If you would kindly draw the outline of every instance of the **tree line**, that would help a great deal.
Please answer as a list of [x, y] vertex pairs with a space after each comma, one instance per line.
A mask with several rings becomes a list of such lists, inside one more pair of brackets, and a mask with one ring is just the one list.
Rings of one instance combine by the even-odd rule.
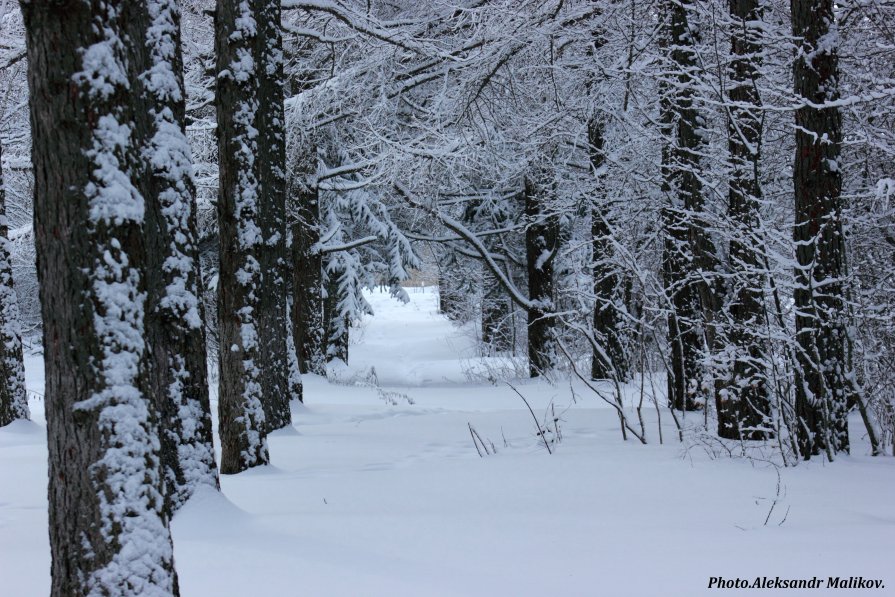
[[[301, 374], [324, 374], [329, 360], [348, 360], [352, 322], [370, 310], [361, 290], [382, 284], [406, 301], [401, 282], [419, 268], [437, 272], [441, 311], [478, 329], [483, 354], [500, 356], [531, 377], [570, 373], [588, 384], [609, 380], [624, 432], [649, 439], [627, 416], [620, 387], [638, 376], [668, 380], [657, 391], [677, 418], [695, 410], [722, 440], [772, 444], [786, 463], [850, 451], [847, 415], [858, 410], [874, 455], [895, 449], [892, 262], [895, 239], [892, 166], [895, 153], [895, 5], [890, 0], [761, 2], [757, 0], [454, 0], [447, 2], [274, 0], [65, 2], [0, 6], [0, 77], [8, 90], [0, 108], [8, 180], [0, 187], [0, 426], [28, 416], [21, 329], [40, 330], [45, 367], [53, 594], [178, 594], [168, 521], [199, 487], [219, 488], [218, 476], [269, 463], [268, 432], [291, 424], [290, 401], [302, 399]], [[215, 462], [209, 388], [217, 387], [221, 462]], [[9, 228], [8, 205], [23, 225]]]

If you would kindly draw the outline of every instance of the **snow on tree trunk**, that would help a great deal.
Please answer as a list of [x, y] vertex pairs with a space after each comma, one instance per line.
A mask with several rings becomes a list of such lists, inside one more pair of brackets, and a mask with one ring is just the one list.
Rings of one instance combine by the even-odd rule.
[[145, 341], [144, 308], [146, 300], [144, 221], [144, 200], [135, 184], [140, 162], [133, 140], [135, 132], [133, 89], [127, 73], [130, 38], [125, 29], [136, 2], [111, 3], [95, 0], [67, 4], [64, 8], [47, 2], [23, 2], [22, 9], [26, 22], [33, 143], [35, 231], [43, 322], [47, 428], [49, 451], [49, 524], [53, 596], [66, 597], [84, 595], [161, 596], [178, 594], [170, 531], [164, 507], [157, 412], [151, 398], [150, 364]]
[[443, 314], [450, 319], [458, 319], [458, 313], [461, 309], [461, 304], [460, 291], [456, 288], [457, 283], [449, 272], [458, 266], [456, 257], [452, 255], [443, 263], [439, 264], [437, 283], [439, 296], [439, 312]]
[[331, 257], [326, 269], [326, 295], [324, 301], [324, 313], [323, 317], [326, 333], [326, 361], [328, 362], [339, 359], [347, 364], [349, 347], [350, 319], [346, 308], [346, 303], [349, 299], [349, 287], [348, 274], [342, 260], [337, 257]]
[[662, 34], [669, 60], [668, 80], [662, 82], [661, 102], [662, 106], [661, 128], [664, 135], [662, 185], [667, 200], [663, 211], [663, 225], [665, 229], [663, 268], [665, 289], [671, 303], [668, 325], [668, 339], [671, 350], [671, 369], [669, 377], [669, 403], [674, 409], [695, 410], [705, 403], [706, 395], [699, 363], [705, 343], [703, 330], [712, 344], [713, 318], [717, 310], [718, 290], [704, 279], [716, 270], [715, 251], [703, 220], [704, 201], [700, 170], [700, 155], [704, 145], [700, 115], [694, 103], [699, 70], [695, 49], [698, 33], [695, 23], [689, 22], [694, 7], [691, 0], [669, 1], [665, 7], [666, 31]]
[[284, 83], [280, 4], [278, 0], [257, 0], [256, 75], [258, 79], [258, 107], [256, 126], [258, 133], [258, 221], [262, 241], [259, 247], [259, 260], [264, 286], [259, 298], [257, 321], [258, 336], [260, 341], [262, 402], [268, 431], [291, 425], [289, 370], [287, 350], [288, 323], [287, 316], [286, 259], [286, 157], [285, 148]]
[[596, 379], [617, 379], [623, 381], [627, 379], [627, 361], [622, 340], [622, 318], [619, 310], [621, 283], [610, 261], [614, 254], [613, 242], [608, 210], [609, 206], [605, 200], [605, 183], [604, 125], [595, 115], [588, 123], [589, 158], [597, 180], [597, 193], [602, 196], [593, 197], [591, 204], [591, 233], [594, 289], [595, 301], [593, 316], [593, 328], [596, 342], [603, 347], [602, 351], [595, 350], [592, 356], [591, 378]]
[[839, 107], [828, 104], [839, 99], [838, 39], [833, 0], [792, 0], [792, 31], [798, 42], [794, 71], [796, 97], [803, 103], [796, 111], [796, 148], [794, 169], [795, 217], [794, 237], [797, 259], [795, 292], [797, 353], [796, 390], [796, 412], [798, 419], [798, 444], [804, 459], [824, 452], [831, 459], [835, 453], [849, 450], [847, 416], [849, 400], [853, 395], [852, 370], [848, 355], [848, 336], [845, 303], [845, 240], [842, 223], [842, 175], [840, 164], [842, 129]]
[[555, 366], [556, 350], [554, 333], [555, 319], [552, 313], [554, 306], [554, 265], [559, 243], [559, 224], [555, 214], [546, 213], [545, 209], [549, 201], [544, 187], [551, 183], [541, 180], [536, 182], [527, 176], [524, 183], [524, 193], [526, 224], [525, 239], [529, 297], [533, 305], [528, 311], [528, 343], [529, 373], [531, 377], [538, 377]]
[[733, 20], [733, 32], [731, 43], [733, 58], [730, 65], [728, 144], [732, 170], [730, 174], [728, 216], [735, 228], [729, 246], [730, 267], [734, 275], [730, 279], [732, 302], [726, 307], [731, 320], [729, 339], [733, 353], [725, 367], [723, 386], [716, 394], [719, 436], [731, 439], [764, 439], [770, 436], [770, 402], [763, 367], [768, 357], [763, 336], [763, 289], [766, 284], [757, 248], [762, 243], [758, 234], [760, 201], [762, 193], [759, 181], [760, 149], [762, 136], [761, 103], [756, 83], [762, 46], [759, 40], [762, 11], [757, 0], [730, 0], [730, 13]]
[[8, 235], [8, 226], [2, 166], [2, 146], [0, 146], [0, 428], [18, 419], [28, 420], [29, 416], [24, 374], [23, 354], [21, 341], [18, 302], [14, 287], [11, 259], [11, 245]]
[[294, 326], [291, 319], [293, 311], [292, 302], [292, 298], [289, 297], [287, 303], [287, 324], [289, 328], [287, 336], [288, 379], [289, 389], [289, 395], [300, 402], [304, 402], [303, 385], [296, 347], [292, 331]]
[[301, 156], [295, 167], [296, 179], [292, 195], [292, 210], [295, 219], [292, 225], [292, 265], [293, 269], [292, 286], [293, 297], [292, 310], [293, 335], [300, 373], [325, 374], [325, 365], [323, 341], [324, 335], [322, 271], [323, 264], [322, 255], [318, 249], [320, 237], [320, 215], [318, 190], [312, 181], [317, 169], [317, 151], [312, 142], [299, 149]]
[[151, 0], [139, 4], [142, 10], [133, 14], [128, 23], [135, 45], [131, 69], [139, 91], [140, 108], [136, 115], [144, 136], [140, 140], [143, 162], [139, 185], [146, 201], [147, 280], [147, 309], [146, 322], [152, 365], [153, 394], [160, 417], [161, 458], [165, 482], [166, 506], [172, 514], [202, 485], [218, 488], [208, 387], [204, 316], [197, 246], [196, 217], [190, 148], [185, 135], [185, 99], [180, 32], [180, 12], [175, 0]]
[[258, 31], [256, 2], [252, 0], [218, 0], [215, 19], [217, 68], [216, 102], [217, 106], [219, 171], [218, 215], [220, 244], [218, 322], [220, 343], [219, 358], [219, 432], [222, 446], [221, 469], [222, 474], [232, 474], [269, 462], [265, 417], [262, 402], [262, 360], [257, 321], [260, 306], [262, 274], [259, 259], [263, 239], [259, 225], [258, 136], [256, 125], [259, 81], [255, 47]]
[[514, 306], [510, 299], [493, 274], [485, 268], [482, 277], [482, 300], [481, 315], [482, 341], [490, 351], [497, 353], [504, 353], [513, 350], [512, 310]]

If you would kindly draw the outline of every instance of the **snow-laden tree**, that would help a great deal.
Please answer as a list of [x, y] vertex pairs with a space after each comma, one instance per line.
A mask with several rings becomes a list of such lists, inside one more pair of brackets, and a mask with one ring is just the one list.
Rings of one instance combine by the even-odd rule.
[[723, 367], [718, 376], [716, 398], [719, 436], [732, 439], [761, 439], [769, 436], [771, 411], [767, 377], [763, 370], [767, 363], [768, 351], [763, 332], [765, 274], [761, 258], [759, 226], [762, 195], [760, 158], [763, 136], [762, 107], [758, 84], [763, 47], [762, 28], [763, 8], [756, 0], [737, 0], [730, 2], [731, 56], [727, 96], [728, 144], [730, 166], [727, 214], [732, 230], [728, 253], [729, 276], [724, 284], [725, 292], [723, 313], [719, 312], [718, 346], [727, 341], [720, 350]]
[[280, 0], [258, 0], [255, 60], [256, 64], [255, 74], [258, 78], [258, 107], [255, 127], [258, 133], [256, 162], [258, 166], [258, 225], [260, 229], [259, 262], [264, 288], [260, 293], [257, 316], [258, 335], [261, 346], [260, 357], [262, 399], [268, 431], [291, 425], [290, 399], [301, 399], [300, 393], [294, 396], [295, 384], [290, 387], [289, 359], [287, 348], [290, 332], [287, 315], [288, 303], [287, 265], [286, 172], [286, 139], [284, 105], [284, 65]]
[[25, 420], [29, 418], [29, 412], [25, 382], [23, 356], [20, 332], [18, 300], [15, 292], [11, 259], [12, 253], [6, 211], [6, 204], [2, 165], [2, 143], [0, 143], [0, 428], [16, 420]]
[[289, 205], [291, 256], [291, 323], [297, 363], [300, 373], [324, 373], [324, 366], [323, 269], [322, 254], [318, 249], [321, 231], [321, 221], [318, 189], [315, 183], [318, 161], [316, 142], [292, 130], [292, 151], [294, 155], [290, 178]]
[[800, 104], [796, 111], [796, 141], [794, 170], [795, 202], [796, 286], [794, 294], [796, 313], [797, 363], [795, 387], [798, 445], [804, 458], [826, 452], [829, 456], [849, 449], [847, 411], [855, 399], [854, 375], [850, 360], [845, 286], [845, 239], [842, 221], [842, 172], [840, 166], [842, 135], [841, 111], [835, 102], [840, 99], [836, 17], [832, 0], [795, 0], [792, 4], [793, 35], [798, 39], [795, 63], [795, 92]]
[[848, 236], [846, 260], [848, 274], [849, 316], [854, 322], [852, 341], [852, 361], [859, 387], [855, 399], [877, 453], [895, 449], [895, 400], [892, 359], [893, 316], [895, 312], [891, 265], [895, 259], [895, 147], [895, 34], [891, 25], [895, 20], [895, 4], [883, 2], [867, 2], [844, 5], [838, 20], [841, 109], [843, 121], [844, 141], [840, 160], [843, 173], [843, 224]]
[[326, 176], [336, 169], [322, 171], [318, 176], [318, 189], [322, 190], [322, 223], [324, 227], [319, 243], [315, 250], [322, 255], [324, 264], [323, 289], [324, 306], [323, 325], [326, 340], [323, 351], [328, 361], [338, 357], [347, 363], [350, 324], [362, 315], [374, 313], [361, 292], [364, 288], [387, 287], [393, 297], [405, 303], [410, 301], [400, 283], [410, 277], [408, 270], [421, 265], [405, 235], [392, 218], [387, 199], [379, 195], [375, 186], [344, 190], [359, 182], [358, 176]]
[[146, 278], [147, 282], [146, 327], [152, 362], [152, 392], [160, 418], [161, 457], [165, 484], [166, 507], [173, 513], [201, 486], [219, 487], [214, 453], [207, 373], [207, 360], [201, 274], [198, 257], [194, 188], [190, 147], [185, 134], [186, 95], [184, 91], [179, 8], [174, 0], [150, 0], [142, 4], [143, 11], [133, 13], [129, 21], [133, 38], [144, 40], [142, 47], [134, 46], [130, 65], [132, 86], [136, 91], [139, 148], [144, 162], [140, 171], [139, 184], [146, 205]]
[[[787, 458], [803, 451], [795, 440], [808, 423], [796, 379], [812, 378], [802, 307], [805, 267], [792, 268], [807, 245], [792, 238], [797, 219], [792, 170], [797, 143], [795, 114], [836, 107], [841, 117], [839, 216], [842, 232], [837, 319], [848, 331], [843, 347], [850, 384], [844, 409], [860, 411], [876, 452], [889, 451], [894, 435], [891, 292], [893, 155], [892, 5], [880, 0], [833, 3], [829, 41], [838, 36], [838, 100], [807, 104], [795, 85], [793, 64], [808, 42], [793, 33], [791, 4], [743, 1], [529, 0], [411, 2], [403, 0], [282, 1], [283, 77], [276, 59], [247, 86], [282, 83], [286, 109], [286, 220], [264, 217], [269, 189], [262, 166], [275, 174], [277, 126], [261, 125], [264, 102], [259, 99], [253, 120], [260, 161], [255, 166], [259, 301], [289, 298], [295, 359], [287, 335], [257, 331], [259, 346], [270, 339], [293, 365], [276, 369], [280, 385], [287, 369], [325, 372], [326, 354], [345, 356], [350, 322], [366, 309], [360, 288], [383, 283], [395, 286], [418, 252], [438, 274], [446, 313], [460, 323], [477, 322], [485, 354], [531, 355], [513, 360], [515, 371], [560, 369], [617, 383], [639, 374], [669, 376], [669, 391], [655, 383], [655, 401], [704, 412], [675, 414], [683, 427], [703, 427], [727, 440], [772, 440]], [[222, 348], [227, 319], [215, 309], [215, 295], [233, 286], [219, 268], [218, 169], [236, 153], [218, 149], [214, 105], [222, 65], [216, 65], [211, 1], [183, 2], [187, 132], [194, 156], [199, 257], [210, 280], [204, 291], [211, 351]], [[0, 76], [10, 91], [2, 97], [8, 205], [14, 222], [22, 222], [29, 211], [31, 165], [22, 157], [30, 141], [16, 81], [16, 27], [6, 28], [0, 38]], [[28, 269], [30, 231], [17, 223], [9, 235], [25, 324], [36, 324]], [[253, 67], [276, 55], [276, 37], [260, 30], [276, 22], [276, 16], [255, 23]], [[286, 293], [278, 289], [274, 259], [281, 236], [287, 242]], [[367, 206], [373, 220], [361, 218], [357, 206]], [[261, 11], [263, 2], [243, 5]]]
[[258, 3], [254, 0], [219, 0], [215, 14], [217, 74], [216, 86], [219, 186], [217, 205], [219, 245], [218, 304], [219, 366], [219, 430], [222, 446], [221, 473], [230, 474], [269, 462], [262, 382], [262, 351], [257, 320], [263, 291], [260, 255], [264, 241], [260, 225], [258, 157], [259, 64], [257, 59]]
[[65, 9], [46, 3], [26, 2], [21, 5], [26, 24], [35, 181], [34, 206], [43, 324], [47, 432], [49, 447], [49, 525], [53, 595], [174, 595], [178, 593], [170, 531], [165, 510], [157, 408], [152, 398], [151, 361], [146, 343], [147, 245], [144, 234], [146, 205], [138, 181], [142, 166], [136, 139], [140, 136], [129, 66], [133, 45], [145, 43], [142, 36], [134, 36], [128, 26], [142, 7], [134, 2], [111, 3], [98, 1], [69, 4]]
[[33, 180], [30, 157], [31, 143], [28, 104], [27, 64], [24, 29], [18, 2], [11, 0], [2, 0], [0, 4], [0, 87], [4, 90], [0, 97], [0, 133], [3, 137], [5, 199], [11, 265], [19, 307], [20, 325], [23, 342], [29, 345], [40, 326], [40, 309], [37, 284], [32, 219]]

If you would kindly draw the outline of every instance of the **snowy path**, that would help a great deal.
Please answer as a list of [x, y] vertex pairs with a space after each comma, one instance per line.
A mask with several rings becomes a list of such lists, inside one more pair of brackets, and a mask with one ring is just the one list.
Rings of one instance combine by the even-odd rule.
[[[223, 494], [198, 495], [174, 520], [175, 551], [183, 596], [446, 596], [451, 595], [688, 597], [705, 594], [709, 576], [806, 578], [835, 576], [881, 578], [891, 587], [872, 594], [895, 594], [895, 512], [890, 504], [895, 493], [895, 460], [856, 455], [825, 466], [819, 462], [782, 471], [784, 489], [766, 527], [764, 523], [776, 494], [776, 470], [740, 460], [709, 459], [700, 447], [685, 451], [667, 428], [665, 446], [656, 443], [654, 414], [647, 419], [651, 445], [620, 441], [615, 414], [588, 396], [563, 413], [563, 442], [552, 457], [538, 446], [528, 411], [510, 388], [469, 381], [464, 371], [475, 359], [470, 336], [434, 313], [435, 294], [410, 291], [411, 305], [402, 306], [377, 293], [370, 297], [378, 316], [366, 320], [359, 343], [351, 346], [351, 367], [337, 372], [344, 381], [375, 368], [382, 386], [409, 396], [415, 404], [386, 405], [375, 389], [305, 377], [307, 406], [295, 408], [295, 428], [276, 432], [270, 439], [273, 466], [223, 479]], [[0, 593], [14, 597], [48, 594], [49, 557], [46, 528], [46, 449], [41, 415], [33, 422], [0, 430]], [[552, 397], [560, 410], [570, 403], [569, 387], [522, 381], [519, 386], [539, 415]], [[468, 422], [498, 447], [498, 455], [479, 459], [470, 440]], [[763, 591], [770, 595], [865, 594], [868, 590]], [[40, 390], [40, 360], [29, 361], [29, 388]]]

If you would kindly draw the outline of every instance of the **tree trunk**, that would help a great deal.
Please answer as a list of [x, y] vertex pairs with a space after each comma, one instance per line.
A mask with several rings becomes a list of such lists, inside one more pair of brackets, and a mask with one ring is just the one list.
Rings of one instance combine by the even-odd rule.
[[555, 319], [553, 315], [554, 307], [554, 264], [559, 245], [559, 223], [556, 215], [547, 212], [547, 196], [543, 189], [534, 181], [526, 177], [524, 184], [525, 213], [527, 222], [525, 238], [529, 297], [533, 305], [528, 311], [528, 352], [530, 377], [537, 377], [555, 367], [556, 349], [554, 333]]
[[760, 331], [763, 327], [763, 289], [766, 285], [759, 255], [755, 249], [762, 242], [756, 234], [759, 223], [759, 203], [762, 194], [759, 182], [760, 149], [762, 136], [761, 104], [756, 85], [761, 47], [759, 40], [762, 11], [757, 0], [730, 0], [730, 11], [733, 22], [732, 51], [734, 58], [729, 66], [730, 88], [730, 118], [728, 128], [729, 150], [732, 169], [729, 184], [728, 216], [735, 228], [729, 247], [730, 264], [733, 271], [732, 301], [728, 306], [731, 327], [729, 337], [733, 353], [722, 391], [716, 393], [719, 437], [732, 439], [760, 440], [772, 436], [770, 400], [763, 368], [768, 356]]
[[839, 163], [842, 137], [839, 107], [823, 105], [838, 100], [838, 57], [833, 35], [834, 17], [834, 0], [792, 0], [792, 30], [799, 43], [794, 70], [796, 96], [807, 103], [796, 110], [796, 148], [794, 168], [795, 216], [794, 238], [797, 258], [795, 299], [797, 352], [796, 391], [796, 412], [798, 419], [798, 444], [804, 459], [825, 452], [830, 459], [835, 453], [849, 451], [847, 416], [849, 398], [855, 393], [851, 381], [843, 278], [845, 274], [845, 240], [842, 226], [841, 171]]
[[287, 299], [288, 316], [286, 321], [289, 328], [289, 332], [287, 336], [288, 378], [290, 396], [296, 397], [299, 402], [304, 402], [303, 385], [294, 338], [292, 331], [294, 327], [292, 324], [293, 300], [291, 296]]
[[681, 211], [668, 206], [661, 211], [665, 236], [663, 247], [663, 281], [666, 294], [670, 301], [670, 310], [668, 318], [668, 342], [671, 353], [668, 383], [669, 407], [679, 410], [695, 410], [702, 407], [696, 398], [699, 393], [700, 372], [699, 361], [703, 344], [698, 326], [699, 314], [698, 298], [687, 280], [689, 265], [688, 252], [689, 248], [686, 223], [682, 221]]
[[269, 463], [265, 417], [262, 402], [262, 357], [256, 316], [260, 309], [262, 274], [259, 262], [262, 242], [259, 224], [257, 113], [259, 76], [255, 54], [257, 13], [255, 0], [218, 0], [215, 19], [217, 66], [218, 75], [216, 89], [219, 172], [218, 214], [220, 250], [218, 316], [220, 345], [219, 430], [222, 448], [221, 474], [237, 473], [251, 467]]
[[511, 327], [513, 304], [494, 276], [486, 269], [483, 273], [482, 292], [483, 292], [481, 313], [482, 341], [490, 351], [497, 353], [512, 351], [513, 331]]
[[299, 366], [301, 373], [325, 374], [323, 301], [322, 256], [316, 247], [320, 239], [320, 216], [318, 190], [312, 181], [317, 167], [317, 149], [311, 144], [310, 148], [302, 152], [302, 159], [295, 167], [295, 187], [292, 193], [295, 218], [292, 228], [293, 303], [292, 312], [293, 334]]
[[446, 262], [439, 265], [437, 282], [439, 297], [439, 312], [448, 318], [454, 320], [458, 319], [458, 312], [460, 308], [460, 299], [455, 282], [449, 272], [449, 270], [459, 266], [454, 256], [450, 256]]
[[156, 0], [139, 4], [141, 9], [129, 19], [128, 26], [134, 43], [130, 66], [139, 104], [136, 115], [142, 135], [138, 142], [144, 160], [138, 182], [146, 204], [146, 278], [147, 284], [146, 331], [152, 366], [152, 395], [159, 413], [161, 454], [167, 511], [172, 515], [201, 485], [219, 488], [213, 443], [213, 433], [208, 390], [204, 313], [197, 244], [196, 217], [190, 148], [185, 133], [185, 96], [178, 7], [174, 0]]
[[703, 189], [700, 179], [700, 155], [703, 146], [699, 114], [694, 102], [695, 89], [698, 83], [698, 67], [694, 45], [698, 38], [698, 32], [688, 20], [693, 5], [691, 0], [668, 2], [664, 41], [669, 47], [674, 80], [663, 84], [662, 105], [662, 125], [668, 147], [663, 148], [663, 189], [668, 199], [662, 215], [665, 231], [663, 267], [667, 295], [670, 299], [672, 312], [669, 317], [669, 342], [672, 352], [671, 375], [669, 379], [669, 402], [673, 408], [687, 410], [700, 409], [706, 400], [699, 361], [704, 349], [714, 343], [714, 322], [718, 309], [719, 291], [714, 277], [717, 269], [717, 256], [702, 215], [704, 211]]
[[595, 301], [593, 316], [593, 325], [595, 340], [602, 350], [593, 350], [591, 376], [594, 379], [617, 379], [624, 382], [628, 376], [628, 368], [623, 342], [622, 315], [619, 311], [621, 285], [611, 261], [614, 251], [607, 204], [605, 200], [605, 164], [603, 124], [597, 117], [592, 117], [588, 124], [588, 132], [590, 160], [598, 185], [597, 194], [591, 202], [591, 232], [593, 272], [593, 282]]
[[337, 269], [327, 269], [326, 296], [324, 303], [324, 323], [326, 332], [325, 341], [327, 362], [340, 358], [344, 363], [348, 363], [348, 355], [350, 327], [350, 320], [348, 316], [342, 314], [339, 305], [341, 300], [339, 279], [344, 273]]
[[18, 303], [13, 281], [11, 258], [11, 244], [8, 237], [8, 222], [6, 214], [5, 192], [2, 168], [2, 146], [0, 146], [0, 428], [16, 420], [26, 420], [30, 417], [25, 383]]
[[96, 595], [178, 594], [171, 539], [162, 492], [162, 470], [159, 455], [158, 416], [151, 398], [150, 361], [145, 342], [146, 250], [144, 239], [144, 200], [135, 183], [141, 163], [134, 142], [135, 108], [126, 65], [133, 41], [125, 27], [139, 9], [135, 1], [112, 3], [97, 0], [72, 3], [22, 2], [27, 33], [33, 161], [35, 178], [34, 222], [42, 314], [49, 458], [49, 525], [51, 556], [51, 594], [60, 597]]
[[280, 1], [276, 0], [258, 0], [256, 51], [257, 76], [259, 80], [258, 99], [259, 103], [256, 127], [259, 133], [257, 158], [259, 170], [259, 223], [262, 242], [259, 247], [259, 258], [264, 288], [260, 296], [257, 322], [261, 351], [261, 374], [262, 400], [268, 432], [291, 425], [291, 420], [287, 339], [289, 333], [287, 315], [286, 254], [286, 164], [285, 141], [284, 88]]
[[[662, 149], [661, 181], [665, 202], [661, 210], [661, 219], [663, 231], [663, 250], [662, 265], [664, 293], [668, 300], [667, 336], [670, 353], [667, 391], [669, 407], [679, 410], [694, 410], [699, 408], [695, 398], [699, 375], [699, 359], [701, 343], [696, 324], [698, 310], [692, 287], [687, 283], [689, 259], [688, 230], [675, 189], [676, 177], [673, 156], [675, 116], [670, 83], [662, 82], [660, 96], [660, 123], [663, 142]], [[670, 35], [663, 35], [663, 43], [668, 46]]]

